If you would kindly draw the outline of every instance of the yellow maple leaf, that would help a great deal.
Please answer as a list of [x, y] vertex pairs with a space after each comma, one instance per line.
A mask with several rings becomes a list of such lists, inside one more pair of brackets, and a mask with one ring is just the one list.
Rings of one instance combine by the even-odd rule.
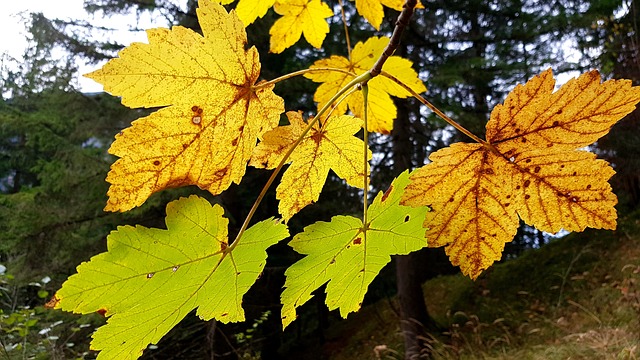
[[[362, 127], [362, 120], [351, 116], [344, 115], [330, 118], [320, 127], [316, 126], [311, 129], [289, 157], [291, 164], [282, 177], [281, 181], [276, 190], [276, 197], [280, 200], [279, 210], [286, 222], [304, 207], [318, 200], [330, 169], [352, 186], [363, 188], [364, 180], [364, 142], [353, 135]], [[307, 125], [299, 112], [287, 112], [290, 125], [279, 127], [266, 133], [261, 142], [255, 149], [249, 165], [261, 168], [272, 169], [277, 166], [291, 146], [302, 134]], [[372, 153], [368, 151], [368, 159]]]
[[[357, 76], [370, 70], [388, 43], [389, 37], [371, 37], [364, 43], [358, 42], [353, 49], [350, 60], [341, 56], [334, 56], [314, 62], [310, 69], [332, 68], [343, 69], [348, 73], [324, 70], [310, 72], [304, 76], [320, 84], [314, 95], [314, 99], [320, 108], [344, 86]], [[397, 110], [390, 96], [391, 95], [402, 98], [410, 96], [407, 91], [391, 80], [382, 76], [377, 76], [368, 82], [369, 87], [368, 102], [369, 107], [368, 120], [368, 130], [383, 133], [389, 133], [393, 126], [393, 121], [397, 114]], [[427, 90], [419, 78], [410, 61], [397, 56], [390, 56], [384, 65], [383, 70], [393, 74], [397, 78], [419, 94]], [[355, 92], [334, 110], [339, 114], [344, 114], [348, 107], [356, 117], [364, 118], [364, 99], [361, 92]]]
[[454, 265], [460, 265], [463, 272], [474, 279], [495, 261], [500, 259], [505, 243], [511, 241], [516, 232], [520, 218], [543, 231], [556, 232], [560, 230], [581, 231], [587, 227], [609, 229], [615, 229], [617, 216], [613, 206], [618, 202], [607, 181], [615, 172], [604, 160], [596, 160], [595, 154], [577, 149], [587, 146], [608, 132], [613, 124], [635, 109], [635, 105], [640, 101], [640, 87], [632, 87], [629, 80], [612, 80], [601, 83], [598, 71], [588, 72], [562, 86], [558, 91], [553, 92], [555, 82], [551, 70], [547, 70], [523, 85], [518, 85], [508, 96], [503, 105], [496, 106], [486, 127], [487, 141], [486, 145], [458, 143], [430, 155], [431, 163], [416, 171], [406, 189], [401, 204], [415, 206], [430, 205], [434, 211], [427, 213], [424, 224], [429, 247], [446, 246], [446, 251]]
[[[359, 14], [365, 18], [376, 30], [379, 30], [384, 16], [383, 5], [398, 11], [401, 11], [405, 0], [356, 0], [356, 8]], [[419, 0], [416, 7], [417, 8], [424, 8]]]
[[319, 0], [287, 0], [283, 2], [277, 2], [274, 6], [275, 12], [283, 16], [274, 23], [269, 32], [271, 36], [270, 45], [270, 51], [274, 53], [280, 53], [297, 42], [303, 33], [308, 43], [317, 48], [321, 47], [325, 37], [329, 30], [329, 26], [325, 19], [333, 15], [333, 12], [326, 3]]
[[[254, 22], [258, 18], [263, 17], [267, 12], [276, 2], [276, 0], [239, 0], [236, 6], [235, 10], [239, 19], [244, 23], [245, 27], [249, 25]], [[224, 5], [226, 5], [231, 3], [235, 0], [214, 0]]]
[[257, 140], [262, 134], [278, 125], [280, 115], [284, 110], [283, 100], [272, 92], [273, 86], [255, 85], [260, 73], [259, 55], [255, 48], [245, 49], [247, 41], [244, 26], [232, 11], [229, 15], [221, 6], [210, 1], [201, 1], [198, 15], [204, 36], [182, 27], [147, 30], [149, 44], [135, 43], [120, 52], [118, 58], [110, 60], [105, 66], [87, 76], [103, 84], [107, 92], [122, 97], [122, 103], [130, 107], [165, 107], [148, 116], [135, 121], [117, 136], [109, 151], [120, 158], [112, 166], [106, 180], [111, 183], [106, 211], [125, 211], [140, 205], [153, 193], [167, 188], [188, 185], [196, 185], [215, 194], [222, 192], [233, 182], [239, 183]]

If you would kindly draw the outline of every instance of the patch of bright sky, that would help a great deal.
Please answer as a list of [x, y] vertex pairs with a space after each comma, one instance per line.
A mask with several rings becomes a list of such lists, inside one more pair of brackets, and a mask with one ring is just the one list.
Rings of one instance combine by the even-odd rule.
[[[27, 45], [25, 23], [29, 13], [41, 12], [49, 19], [57, 18], [63, 20], [83, 20], [97, 26], [101, 26], [117, 30], [108, 34], [104, 33], [96, 35], [124, 45], [128, 45], [133, 42], [147, 42], [145, 31], [137, 30], [158, 27], [168, 27], [167, 19], [158, 14], [143, 14], [139, 17], [135, 14], [115, 15], [109, 18], [105, 18], [99, 13], [92, 15], [86, 13], [83, 7], [83, 0], [38, 0], [16, 1], [3, 0], [1, 4], [2, 8], [0, 12], [0, 33], [3, 37], [0, 41], [0, 54], [6, 53], [13, 58], [20, 59], [24, 53]], [[104, 63], [88, 66], [78, 61], [80, 69], [77, 80], [81, 91], [86, 92], [95, 92], [102, 91], [102, 86], [89, 79], [83, 77], [79, 74], [88, 73], [102, 66]]]

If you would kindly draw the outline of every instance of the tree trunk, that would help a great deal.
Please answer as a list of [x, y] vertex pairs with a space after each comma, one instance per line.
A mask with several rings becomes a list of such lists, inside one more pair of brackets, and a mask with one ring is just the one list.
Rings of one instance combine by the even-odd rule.
[[[395, 257], [396, 265], [397, 291], [400, 308], [401, 320], [401, 328], [404, 337], [405, 351], [405, 359], [430, 358], [430, 349], [427, 345], [428, 331], [436, 328], [435, 323], [429, 315], [424, 299], [421, 284], [422, 277], [419, 273], [419, 257], [417, 253]], [[393, 171], [395, 176], [407, 169], [411, 169], [413, 165], [411, 159], [413, 149], [409, 129], [411, 125], [406, 101], [396, 101], [398, 113], [395, 120], [392, 134], [393, 152]]]

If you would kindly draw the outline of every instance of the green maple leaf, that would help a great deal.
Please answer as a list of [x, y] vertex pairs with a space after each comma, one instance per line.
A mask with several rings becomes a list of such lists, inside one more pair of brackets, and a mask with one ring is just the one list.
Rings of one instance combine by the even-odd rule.
[[168, 203], [166, 222], [168, 230], [126, 226], [120, 227], [108, 236], [108, 252], [100, 254], [77, 267], [78, 273], [69, 278], [55, 296], [55, 308], [80, 313], [99, 312], [108, 317], [108, 323], [93, 334], [92, 349], [101, 350], [98, 359], [134, 359], [140, 356], [147, 345], [155, 343], [191, 311], [197, 307], [197, 315], [204, 320], [215, 319], [224, 323], [244, 320], [244, 312], [241, 306], [243, 296], [250, 288], [264, 268], [267, 256], [266, 249], [289, 235], [286, 225], [270, 219], [258, 223], [246, 231], [236, 246], [228, 246], [227, 233], [228, 220], [223, 217], [223, 209], [218, 205], [212, 206], [202, 198], [192, 196]]
[[409, 181], [409, 173], [405, 170], [391, 185], [387, 192], [378, 194], [367, 211], [369, 227], [365, 227], [360, 219], [348, 216], [334, 216], [330, 222], [319, 222], [305, 228], [304, 232], [296, 235], [289, 245], [298, 252], [307, 256], [294, 264], [285, 273], [286, 277], [285, 288], [281, 296], [282, 306], [282, 322], [285, 327], [296, 318], [296, 308], [307, 302], [312, 296], [313, 291], [328, 282], [326, 303], [330, 310], [339, 308], [341, 316], [346, 317], [348, 313], [356, 311], [361, 307], [362, 301], [369, 285], [385, 265], [391, 260], [390, 255], [403, 255], [427, 246], [424, 236], [425, 230], [422, 226], [428, 207], [413, 208], [399, 205], [403, 190]]

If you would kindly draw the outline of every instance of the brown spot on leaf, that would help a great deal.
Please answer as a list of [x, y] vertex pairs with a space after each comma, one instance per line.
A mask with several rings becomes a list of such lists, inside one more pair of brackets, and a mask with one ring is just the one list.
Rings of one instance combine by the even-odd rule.
[[58, 295], [54, 295], [45, 305], [45, 308], [51, 309], [55, 308], [60, 301], [60, 299], [56, 296]]
[[531, 182], [528, 178], [527, 181], [526, 179], [523, 185], [525, 188], [529, 186]]
[[228, 170], [227, 168], [223, 168], [225, 169], [218, 170], [215, 174], [216, 177], [221, 178], [225, 176]]
[[232, 146], [236, 146], [238, 142], [238, 138], [236, 138], [232, 140]]
[[393, 185], [390, 185], [388, 189], [386, 190], [381, 199], [381, 202], [383, 202], [385, 201], [392, 190], [393, 189]]
[[[555, 127], [559, 126], [559, 122], [558, 121], [554, 121], [552, 125]], [[563, 110], [559, 110], [558, 114], [560, 114], [562, 111]]]
[[353, 244], [358, 245], [362, 243], [362, 239], [359, 237], [355, 239], [354, 238]]
[[160, 161], [157, 160], [152, 163], [156, 166], [160, 165]]
[[410, 220], [410, 216], [408, 215], [406, 215], [404, 221], [404, 222], [408, 222]]
[[534, 173], [538, 173], [541, 169], [540, 166], [536, 166], [534, 169]]
[[588, 184], [586, 188], [589, 189], [591, 189], [592, 185], [590, 184]]
[[528, 194], [525, 195], [525, 200], [528, 200], [530, 197], [530, 195]]
[[311, 137], [312, 140], [318, 144], [320, 143], [323, 137], [323, 134], [320, 132], [314, 132], [314, 133]]

